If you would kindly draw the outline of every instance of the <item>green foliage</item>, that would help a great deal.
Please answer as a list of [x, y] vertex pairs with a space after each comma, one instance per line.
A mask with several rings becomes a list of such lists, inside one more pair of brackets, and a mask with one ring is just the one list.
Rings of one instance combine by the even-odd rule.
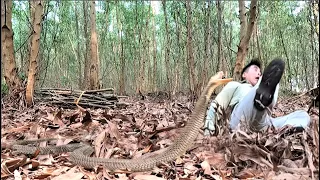
[[[166, 41], [165, 20], [162, 1], [157, 1], [159, 13], [153, 14], [150, 1], [96, 1], [96, 25], [98, 36], [98, 48], [100, 63], [100, 75], [103, 83], [110, 87], [118, 88], [120, 72], [120, 54], [119, 49], [121, 42], [123, 43], [125, 63], [126, 89], [129, 94], [134, 92], [137, 85], [138, 71], [142, 67], [141, 58], [146, 58], [145, 76], [153, 72], [153, 34], [155, 34], [157, 71], [156, 76], [158, 90], [166, 90], [168, 83], [165, 78], [166, 72], [164, 60]], [[290, 82], [298, 82], [300, 89], [309, 88], [319, 80], [313, 75], [317, 72], [318, 66], [319, 42], [316, 38], [315, 33], [311, 34], [313, 17], [310, 13], [310, 7], [308, 2], [294, 1], [258, 1], [258, 9], [257, 32], [252, 32], [255, 38], [251, 38], [247, 60], [260, 55], [265, 65], [277, 56], [285, 59], [287, 66], [287, 71], [285, 75], [284, 89], [288, 90], [297, 85]], [[90, 41], [90, 1], [46, 1], [45, 8], [46, 14], [43, 19], [41, 39], [39, 75], [44, 81], [43, 86], [54, 86], [58, 85], [78, 87], [79, 67], [83, 73], [86, 42], [84, 31], [84, 25], [88, 25], [88, 33]], [[186, 7], [184, 1], [166, 1], [166, 7], [169, 33], [170, 65], [173, 69], [178, 66], [180, 78], [180, 90], [184, 91], [188, 89], [188, 72], [186, 44], [187, 40]], [[228, 64], [228, 73], [232, 72], [234, 65], [239, 43], [240, 21], [239, 21], [238, 1], [221, 1], [222, 11], [222, 53]], [[23, 69], [28, 59], [28, 46], [30, 31], [29, 5], [27, 1], [14, 1], [13, 12], [14, 47], [18, 67]], [[192, 25], [192, 38], [197, 78], [201, 79], [200, 71], [204, 68], [206, 23], [207, 1], [191, 1]], [[209, 76], [215, 73], [218, 59], [217, 52], [218, 28], [217, 9], [216, 1], [212, 1], [210, 7], [210, 30], [209, 71]], [[79, 36], [76, 32], [75, 8], [78, 14]], [[77, 47], [78, 41], [80, 45], [80, 59], [76, 58], [78, 52]], [[88, 22], [85, 22], [84, 11], [86, 11]], [[83, 3], [87, 3], [87, 9], [83, 10]], [[305, 76], [313, 76], [308, 81]], [[90, 56], [90, 47], [86, 52]], [[155, 29], [152, 23], [153, 18], [155, 22]], [[308, 65], [304, 71], [304, 65]], [[258, 50], [259, 42], [260, 53]]]
[[21, 79], [21, 81], [25, 81], [27, 77], [25, 73], [23, 72], [19, 72], [18, 75], [19, 79]]
[[7, 95], [9, 91], [9, 89], [6, 83], [2, 81], [1, 84], [1, 96]]

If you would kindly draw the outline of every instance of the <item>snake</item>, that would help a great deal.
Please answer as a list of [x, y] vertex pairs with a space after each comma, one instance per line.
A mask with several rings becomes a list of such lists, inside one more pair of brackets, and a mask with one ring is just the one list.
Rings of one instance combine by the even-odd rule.
[[198, 135], [201, 128], [203, 126], [208, 104], [211, 96], [215, 88], [223, 84], [230, 82], [233, 78], [223, 78], [223, 73], [222, 71], [211, 77], [208, 83], [197, 100], [194, 110], [191, 115], [190, 119], [180, 132], [180, 134], [166, 150], [156, 155], [148, 157], [141, 157], [132, 159], [106, 158], [93, 157], [89, 156], [95, 151], [90, 145], [83, 143], [75, 143], [59, 146], [35, 147], [18, 144], [11, 146], [16, 152], [24, 154], [33, 154], [38, 150], [39, 154], [53, 154], [57, 153], [70, 152], [69, 159], [73, 164], [92, 169], [98, 166], [102, 166], [111, 171], [126, 171], [139, 172], [151, 170], [162, 164], [174, 161], [179, 157], [185, 154], [186, 152], [193, 144]]

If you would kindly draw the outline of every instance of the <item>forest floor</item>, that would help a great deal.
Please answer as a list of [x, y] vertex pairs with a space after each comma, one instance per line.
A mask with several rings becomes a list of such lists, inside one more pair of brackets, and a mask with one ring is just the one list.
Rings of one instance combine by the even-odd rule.
[[[129, 173], [114, 173], [106, 172], [103, 168], [89, 169], [73, 165], [68, 159], [68, 153], [56, 155], [39, 155], [28, 160], [22, 155], [14, 155], [10, 149], [5, 149], [3, 145], [19, 139], [34, 139], [47, 137], [64, 138], [54, 142], [55, 145], [67, 144], [75, 140], [88, 142], [94, 147], [96, 156], [107, 158], [137, 158], [144, 154], [160, 150], [169, 146], [177, 136], [188, 119], [195, 105], [183, 96], [171, 101], [158, 97], [147, 97], [143, 101], [132, 97], [120, 99], [121, 102], [125, 102], [128, 106], [124, 108], [108, 109], [84, 109], [80, 108], [66, 109], [61, 109], [41, 103], [37, 103], [32, 108], [20, 110], [15, 108], [13, 102], [2, 102], [1, 142], [2, 146], [1, 157], [1, 179], [67, 179], [71, 180], [82, 179], [183, 179], [309, 179], [318, 179], [319, 167], [319, 108], [312, 108], [309, 114], [312, 120], [310, 128], [305, 131], [293, 133], [289, 131], [290, 127], [277, 130], [270, 130], [263, 133], [253, 133], [242, 131], [232, 133], [222, 126], [216, 136], [204, 137], [201, 130], [192, 148], [174, 162], [161, 165], [150, 171]], [[281, 116], [300, 109], [308, 110], [311, 99], [307, 94], [293, 97], [280, 99], [273, 112], [273, 116]], [[41, 147], [50, 144], [40, 143]]]

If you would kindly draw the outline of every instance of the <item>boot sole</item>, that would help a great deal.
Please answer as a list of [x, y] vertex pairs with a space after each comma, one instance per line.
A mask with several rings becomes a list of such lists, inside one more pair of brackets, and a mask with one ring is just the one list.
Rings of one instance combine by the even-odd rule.
[[278, 83], [279, 83], [284, 71], [285, 66], [285, 62], [283, 60], [279, 59], [274, 59], [266, 68], [264, 72], [260, 83], [258, 89], [257, 87], [256, 94], [254, 100], [254, 105], [257, 109], [261, 111], [271, 104], [273, 99], [275, 90]]

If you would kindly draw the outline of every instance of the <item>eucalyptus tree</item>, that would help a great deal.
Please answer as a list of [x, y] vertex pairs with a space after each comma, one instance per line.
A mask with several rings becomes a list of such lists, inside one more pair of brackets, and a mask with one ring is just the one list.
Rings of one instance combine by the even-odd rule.
[[239, 43], [237, 55], [235, 67], [233, 76], [235, 80], [240, 80], [241, 78], [241, 71], [244, 65], [244, 61], [247, 54], [248, 48], [248, 44], [250, 40], [252, 33], [254, 25], [256, 23], [256, 18], [257, 0], [251, 0], [249, 14], [249, 22], [247, 22], [247, 15], [245, 7], [245, 1], [243, 0], [239, 0], [240, 23], [240, 43]]
[[2, 63], [4, 67], [4, 76], [6, 83], [7, 84], [9, 88], [9, 92], [12, 92], [20, 88], [21, 88], [21, 80], [18, 76], [16, 65], [14, 50], [13, 34], [12, 25], [12, 1], [7, 1], [1, 0], [1, 40], [2, 46], [1, 55]]
[[26, 102], [29, 107], [33, 104], [34, 88], [35, 82], [35, 78], [39, 61], [39, 56], [38, 58], [39, 52], [40, 42], [41, 28], [42, 24], [41, 24], [43, 12], [43, 1], [39, 0], [40, 1], [30, 1], [31, 13], [31, 21], [33, 26], [32, 31], [33, 32], [31, 36], [30, 47], [29, 67], [28, 72], [28, 77], [26, 91]]

